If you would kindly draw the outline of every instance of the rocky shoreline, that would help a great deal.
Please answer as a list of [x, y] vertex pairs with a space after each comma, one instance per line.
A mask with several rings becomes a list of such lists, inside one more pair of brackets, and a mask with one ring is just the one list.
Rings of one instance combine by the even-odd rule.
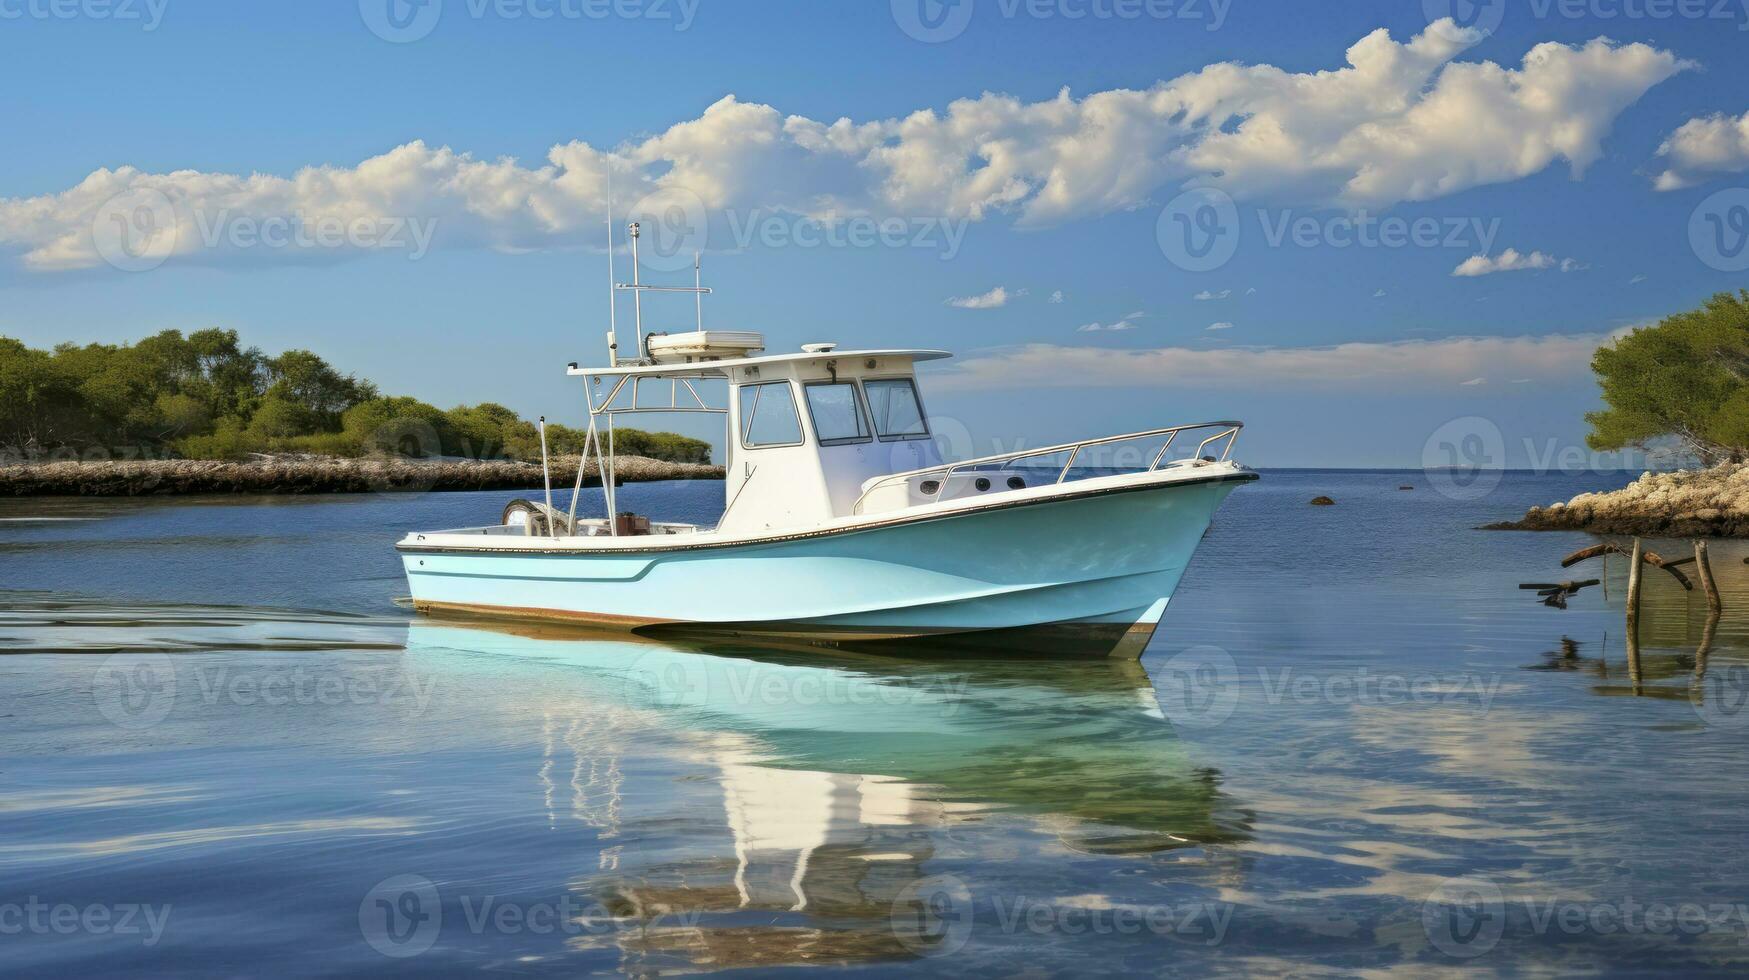
[[[317, 457], [273, 457], [246, 462], [178, 460], [17, 463], [0, 466], [0, 496], [132, 496], [186, 494], [308, 494], [496, 490], [541, 488], [542, 468], [536, 463], [501, 461], [435, 461]], [[637, 456], [616, 456], [618, 482], [723, 478], [721, 466], [668, 462]], [[576, 477], [578, 457], [553, 460], [554, 489], [571, 487]], [[589, 486], [599, 484], [599, 470], [593, 458], [584, 475]]]
[[1749, 464], [1725, 464], [1708, 469], [1646, 474], [1620, 491], [1581, 494], [1563, 503], [1531, 508], [1521, 520], [1485, 525], [1486, 530], [1554, 530], [1674, 538], [1714, 537], [1727, 538], [1749, 538]]

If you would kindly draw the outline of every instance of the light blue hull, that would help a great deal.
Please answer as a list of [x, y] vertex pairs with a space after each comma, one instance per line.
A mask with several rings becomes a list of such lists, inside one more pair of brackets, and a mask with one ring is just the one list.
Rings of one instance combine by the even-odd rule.
[[413, 600], [419, 608], [572, 619], [632, 627], [676, 625], [857, 640], [876, 640], [1069, 625], [1118, 627], [1145, 643], [1222, 500], [1240, 481], [1226, 480], [1153, 486], [1049, 500], [815, 536], [795, 536], [751, 544], [618, 554], [585, 551], [536, 554], [449, 548], [402, 548]]

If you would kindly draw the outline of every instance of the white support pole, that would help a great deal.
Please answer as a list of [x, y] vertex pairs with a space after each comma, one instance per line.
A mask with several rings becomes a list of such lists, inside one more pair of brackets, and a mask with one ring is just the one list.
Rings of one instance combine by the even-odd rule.
[[644, 344], [641, 315], [641, 279], [639, 253], [640, 226], [638, 222], [631, 222], [628, 228], [631, 250], [631, 256], [634, 264], [633, 275], [634, 314], [637, 345], [636, 358], [641, 360], [644, 356]]
[[615, 450], [614, 446], [615, 424], [611, 413], [608, 417], [608, 432], [607, 453], [603, 459], [602, 472], [604, 491], [606, 498], [609, 520], [617, 536], [617, 517], [619, 512], [617, 506], [617, 488], [615, 484]]
[[556, 536], [556, 528], [551, 518], [553, 511], [551, 478], [545, 426], [545, 420], [544, 415], [539, 417], [539, 432], [542, 456], [543, 481], [545, 488], [545, 502], [547, 510], [546, 517], [550, 536]]
[[568, 522], [571, 533], [576, 534], [576, 517], [578, 510], [580, 494], [584, 481], [590, 446], [596, 435], [596, 417], [592, 410], [589, 417], [589, 425], [584, 443], [580, 450], [577, 473], [568, 513]]
[[607, 336], [610, 356], [610, 366], [618, 366], [617, 327], [616, 319], [617, 305], [617, 294], [614, 267], [614, 245], [611, 191], [611, 169], [609, 175], [609, 194], [607, 224], [607, 242], [609, 281], [608, 297], [610, 306], [610, 328]]

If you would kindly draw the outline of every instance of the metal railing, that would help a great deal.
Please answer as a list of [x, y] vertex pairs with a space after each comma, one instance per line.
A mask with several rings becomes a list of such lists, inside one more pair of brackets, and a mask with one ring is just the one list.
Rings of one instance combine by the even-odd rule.
[[1221, 430], [1200, 441], [1192, 454], [1176, 462], [1202, 459], [1204, 449], [1212, 443], [1226, 440], [1217, 462], [1227, 462], [1244, 423], [1236, 421], [1216, 421], [1168, 427], [983, 457], [893, 474], [869, 485], [857, 499], [852, 508], [852, 514], [861, 514], [863, 505], [870, 495], [883, 487], [921, 477], [940, 474], [941, 493], [945, 493], [954, 474], [962, 470], [988, 467], [994, 464], [1010, 464], [1014, 461], [1067, 452], [1069, 456], [1052, 485], [1059, 485], [1066, 481], [1083, 449], [1091, 447], [1164, 436], [1166, 441], [1155, 454], [1145, 472], [1152, 472], [1160, 468], [1179, 433], [1210, 429]]

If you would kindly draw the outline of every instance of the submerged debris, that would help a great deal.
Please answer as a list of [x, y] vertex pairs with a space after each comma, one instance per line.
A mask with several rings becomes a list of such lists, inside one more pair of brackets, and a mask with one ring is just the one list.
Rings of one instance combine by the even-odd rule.
[[1312, 506], [1330, 506], [1335, 504], [1334, 500], [1327, 496], [1318, 496], [1309, 501]]

